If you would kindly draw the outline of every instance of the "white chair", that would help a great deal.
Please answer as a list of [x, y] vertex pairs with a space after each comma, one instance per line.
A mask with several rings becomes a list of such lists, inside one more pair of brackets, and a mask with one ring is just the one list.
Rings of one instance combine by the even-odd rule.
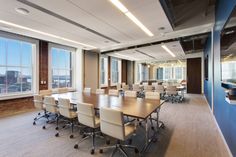
[[163, 100], [165, 93], [165, 89], [163, 85], [156, 85], [155, 87], [155, 91], [159, 93], [160, 93], [161, 100], [162, 98]]
[[133, 91], [137, 91], [137, 92], [141, 91], [140, 86], [139, 84], [133, 84], [132, 89]]
[[122, 88], [121, 89], [121, 84], [119, 83], [117, 83], [116, 88], [117, 90], [121, 90]]
[[126, 83], [124, 82], [121, 83], [122, 89], [125, 84], [126, 86]]
[[178, 93], [177, 88], [176, 86], [167, 86], [166, 89], [166, 94], [167, 98], [166, 96], [167, 100], [171, 100], [172, 102], [172, 103], [176, 101], [179, 101], [177, 95], [178, 97]]
[[50, 90], [41, 90], [39, 91], [39, 95], [43, 96], [50, 95], [54, 92], [53, 91], [49, 89]]
[[153, 82], [152, 85], [154, 87], [159, 84], [157, 82]]
[[103, 153], [103, 149], [115, 148], [112, 153], [111, 156], [113, 156], [118, 149], [124, 156], [128, 156], [126, 152], [125, 153], [124, 148], [131, 148], [135, 150], [135, 153], [138, 153], [138, 149], [134, 146], [130, 145], [124, 145], [120, 144], [121, 141], [125, 141], [131, 138], [132, 136], [135, 132], [135, 126], [130, 124], [125, 125], [124, 122], [123, 115], [124, 117], [123, 112], [116, 110], [104, 107], [100, 109], [100, 124], [101, 132], [118, 140], [116, 144], [113, 146], [104, 147], [100, 149], [100, 153]]
[[151, 92], [153, 89], [152, 85], [144, 85], [144, 92]]
[[[152, 118], [152, 115], [150, 115], [150, 119], [149, 117], [151, 124], [152, 127], [150, 128], [154, 129], [154, 126], [152, 120], [156, 121], [157, 122], [157, 126], [158, 130], [160, 128], [164, 128], [165, 125], [164, 124], [162, 121], [159, 121], [159, 115], [161, 107], [159, 107], [156, 111], [157, 116], [155, 117], [157, 118]], [[145, 95], [145, 99], [148, 99], [160, 101], [160, 93], [158, 92], [146, 92]]]
[[85, 93], [91, 93], [91, 88], [85, 87], [83, 91]]
[[67, 93], [68, 91], [68, 89], [66, 88], [57, 88], [57, 93], [60, 93], [58, 94], [63, 93]]
[[[70, 101], [69, 99], [59, 98], [58, 97], [58, 101], [59, 113], [60, 114], [58, 118], [57, 119], [57, 125], [60, 118], [62, 118], [66, 121], [66, 125], [70, 126], [71, 128], [71, 133], [70, 138], [73, 138], [74, 137], [73, 132], [74, 127], [76, 118], [77, 118], [77, 114], [75, 110], [74, 112], [72, 105], [71, 107]], [[55, 135], [57, 138], [59, 135], [59, 129]], [[66, 126], [62, 127], [65, 128], [65, 127]]]
[[124, 96], [127, 97], [137, 97], [137, 92], [135, 91], [125, 91]]
[[96, 94], [105, 94], [105, 89], [96, 89]]
[[41, 111], [43, 111], [43, 115], [40, 111], [34, 119], [33, 125], [36, 125], [36, 121], [37, 121], [42, 118], [46, 118], [48, 122], [48, 115], [45, 109], [45, 106], [43, 104], [43, 96], [41, 95], [34, 95], [34, 100], [33, 100], [35, 108]]
[[122, 88], [123, 91], [125, 91], [129, 90], [129, 85], [123, 85]]
[[148, 86], [148, 82], [143, 82], [142, 85], [144, 86]]
[[[59, 114], [58, 110], [55, 100], [55, 98], [50, 96], [45, 96], [43, 101], [44, 107], [45, 105], [45, 109], [49, 114], [51, 118], [53, 115], [53, 120], [50, 120], [50, 122], [55, 122], [58, 117], [58, 112]], [[46, 129], [46, 125], [45, 125], [41, 128]], [[56, 129], [57, 130], [58, 128], [58, 123]]]
[[98, 129], [100, 126], [100, 120], [99, 118], [95, 116], [95, 110], [93, 105], [92, 104], [84, 103], [78, 103], [77, 105], [77, 109], [78, 119], [79, 123], [84, 125], [92, 129], [92, 131], [90, 132], [85, 132], [84, 135], [85, 137], [83, 138], [73, 146], [75, 147], [73, 148], [77, 149], [79, 148], [79, 144], [89, 138], [92, 138], [92, 148], [90, 153], [93, 154], [94, 154], [95, 148], [95, 136], [102, 137], [97, 134], [97, 133], [101, 133], [99, 132], [101, 131], [95, 132], [95, 129]]
[[108, 95], [115, 96], [119, 96], [119, 91], [114, 89], [110, 89], [108, 93]]

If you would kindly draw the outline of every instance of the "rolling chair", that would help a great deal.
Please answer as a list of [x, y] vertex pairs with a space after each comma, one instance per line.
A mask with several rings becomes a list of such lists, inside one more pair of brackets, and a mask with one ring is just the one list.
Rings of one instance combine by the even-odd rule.
[[91, 88], [85, 87], [83, 91], [83, 93], [91, 93]]
[[119, 96], [119, 90], [111, 89], [110, 89], [108, 93], [108, 95], [115, 96]]
[[88, 127], [93, 130], [90, 132], [84, 132], [84, 137], [78, 142], [74, 145], [74, 148], [77, 149], [79, 148], [79, 144], [89, 138], [93, 139], [92, 140], [92, 148], [90, 153], [93, 154], [94, 154], [95, 148], [95, 138], [96, 136], [101, 137], [101, 136], [97, 134], [102, 132], [98, 131], [96, 133], [96, 129], [99, 129], [100, 125], [100, 120], [99, 118], [95, 116], [95, 112], [94, 107], [92, 104], [84, 103], [78, 103], [77, 105], [77, 109], [78, 119], [79, 123], [84, 125]]
[[160, 98], [163, 99], [164, 99], [165, 93], [165, 89], [163, 85], [156, 85], [155, 88], [155, 92], [161, 93], [160, 94]]
[[[152, 120], [156, 121], [157, 123], [158, 130], [160, 128], [164, 128], [165, 126], [163, 122], [161, 121], [159, 121], [159, 115], [161, 107], [160, 107], [156, 110], [155, 114], [156, 112], [157, 116], [156, 118], [152, 118], [152, 115], [150, 115], [150, 120], [152, 128], [153, 129], [154, 129]], [[160, 93], [158, 92], [146, 92], [145, 95], [145, 99], [159, 100], [160, 102]]]
[[[49, 96], [45, 96], [43, 101], [44, 107], [45, 105], [45, 109], [50, 115], [50, 117], [54, 117], [52, 118], [54, 119], [48, 122], [56, 122], [56, 120], [58, 117], [58, 112], [59, 114], [58, 110], [54, 97]], [[46, 129], [46, 125], [45, 125], [41, 128]], [[58, 127], [57, 125], [56, 129], [57, 131]]]
[[[74, 137], [73, 132], [75, 124], [75, 121], [77, 117], [77, 115], [76, 111], [73, 110], [71, 106], [70, 101], [69, 99], [59, 98], [58, 99], [59, 115], [59, 117], [57, 119], [57, 128], [58, 126], [58, 122], [61, 118], [62, 119], [66, 122], [66, 125], [62, 127], [65, 128], [65, 126], [70, 126], [71, 128], [71, 133], [70, 138], [73, 138]], [[59, 128], [57, 132], [55, 135], [57, 138], [59, 135]]]
[[135, 133], [135, 126], [133, 125], [127, 124], [126, 126], [124, 123], [123, 116], [123, 112], [116, 110], [108, 108], [104, 108], [104, 107], [100, 109], [100, 122], [101, 132], [111, 137], [118, 139], [116, 144], [112, 146], [108, 146], [106, 147], [100, 148], [100, 153], [104, 153], [103, 152], [104, 149], [115, 148], [112, 153], [111, 156], [113, 156], [116, 152], [118, 149], [124, 156], [128, 157], [128, 155], [125, 151], [124, 148], [129, 148], [134, 149], [135, 153], [137, 153], [139, 152], [137, 148], [135, 146], [131, 145], [123, 145], [122, 146], [121, 141], [125, 141], [131, 138]]
[[171, 100], [172, 103], [177, 102], [181, 101], [180, 100], [180, 98], [178, 96], [178, 91], [176, 86], [167, 86], [166, 89], [166, 100], [169, 100], [167, 101]]
[[127, 90], [126, 92], [125, 90], [124, 96], [127, 97], [137, 97], [137, 93], [138, 92], [134, 91]]
[[105, 89], [96, 89], [96, 94], [105, 94]]
[[40, 112], [39, 111], [37, 115], [34, 119], [33, 125], [36, 125], [36, 121], [37, 121], [42, 118], [46, 118], [48, 122], [49, 120], [48, 118], [49, 116], [46, 110], [44, 105], [43, 104], [43, 96], [41, 95], [34, 95], [34, 100], [33, 100], [35, 108], [40, 110], [43, 111], [43, 114]]
[[63, 93], [67, 93], [68, 91], [68, 89], [66, 88], [57, 88], [56, 92], [60, 94]]
[[47, 96], [48, 94], [48, 96], [52, 94], [53, 92], [53, 91], [49, 89], [47, 90], [41, 90], [39, 91], [39, 95], [43, 96]]

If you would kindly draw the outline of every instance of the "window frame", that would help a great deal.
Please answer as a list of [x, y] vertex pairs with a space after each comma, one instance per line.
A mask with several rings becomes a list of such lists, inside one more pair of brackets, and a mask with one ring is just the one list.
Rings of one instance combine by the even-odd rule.
[[[32, 44], [32, 60], [31, 64], [32, 74], [32, 78], [31, 91], [19, 92], [10, 93], [0, 94], [0, 100], [5, 100], [18, 98], [29, 97], [33, 96], [34, 94], [38, 92], [39, 88], [39, 78], [36, 76], [39, 76], [39, 40], [34, 39], [32, 38], [26, 37], [19, 35], [0, 31], [0, 37], [5, 38], [12, 40], [17, 40], [21, 42], [24, 42]], [[23, 66], [15, 66], [16, 67], [25, 67]], [[11, 67], [15, 67], [13, 66], [11, 66]]]
[[48, 89], [54, 89], [56, 88], [52, 88], [52, 48], [61, 49], [63, 49], [71, 52], [71, 76], [72, 74], [71, 79], [71, 87], [65, 87], [68, 88], [75, 88], [76, 83], [75, 80], [76, 80], [75, 69], [76, 59], [75, 61], [76, 55], [76, 48], [71, 47], [58, 44], [53, 43], [49, 43], [48, 46]]

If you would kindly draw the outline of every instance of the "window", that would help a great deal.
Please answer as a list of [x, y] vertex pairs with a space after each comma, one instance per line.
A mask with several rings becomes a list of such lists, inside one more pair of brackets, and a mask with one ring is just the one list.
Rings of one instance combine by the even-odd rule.
[[175, 66], [174, 71], [175, 69], [174, 78], [178, 80], [182, 80], [183, 78], [183, 68], [181, 67], [176, 67]]
[[167, 80], [172, 79], [172, 67], [165, 67], [164, 70], [164, 80]]
[[149, 79], [149, 69], [147, 65], [139, 64], [138, 65], [138, 81], [141, 81], [139, 82], [144, 81], [145, 81]]
[[72, 61], [71, 63], [72, 57], [72, 52], [68, 50], [60, 48], [52, 47], [51, 50], [51, 73], [52, 71], [50, 78], [51, 76], [51, 88], [57, 88], [68, 87], [72, 87]]
[[104, 87], [108, 85], [108, 57], [104, 56], [103, 55], [100, 59], [100, 85]]
[[111, 85], [116, 85], [117, 83], [121, 83], [121, 60], [113, 58], [111, 60]]
[[[14, 94], [15, 96], [18, 92], [20, 96], [24, 93], [33, 93], [33, 89], [35, 82], [34, 80], [33, 82], [33, 75], [35, 64], [36, 64], [34, 60], [33, 59], [35, 59], [36, 48], [35, 50], [36, 45], [35, 43], [27, 42], [23, 40], [18, 40], [18, 38], [16, 37], [11, 37], [10, 35], [6, 35], [6, 39], [5, 37], [0, 37], [0, 92], [1, 96], [4, 95], [9, 95]], [[33, 62], [34, 61], [34, 64], [32, 64]]]

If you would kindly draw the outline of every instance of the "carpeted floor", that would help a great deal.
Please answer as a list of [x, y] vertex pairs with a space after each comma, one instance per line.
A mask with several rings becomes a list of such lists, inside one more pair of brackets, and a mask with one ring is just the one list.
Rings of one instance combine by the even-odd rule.
[[[148, 157], [224, 157], [228, 157], [229, 155], [221, 137], [207, 103], [202, 95], [186, 95], [186, 99], [184, 103], [173, 104], [171, 103], [165, 103], [161, 109], [160, 118], [165, 124], [165, 129], [161, 131], [157, 142], [152, 144], [151, 146], [145, 154]], [[90, 140], [81, 144], [79, 150], [75, 150], [73, 147], [77, 140], [81, 139], [81, 136], [78, 131], [74, 134], [76, 135], [74, 139], [69, 138], [70, 131], [66, 130], [62, 131], [62, 135], [57, 138], [54, 136], [56, 132], [54, 124], [48, 125], [46, 130], [41, 129], [44, 121], [39, 122], [36, 126], [32, 126], [32, 120], [36, 113], [35, 111], [33, 112], [29, 112], [17, 115], [0, 118], [0, 123], [1, 127], [0, 132], [0, 157], [43, 157], [41, 156], [50, 157], [76, 157], [74, 156], [84, 157], [91, 156], [89, 149], [91, 142]], [[137, 134], [133, 139], [133, 144], [140, 148], [144, 141], [144, 129], [140, 127]], [[93, 156], [109, 156], [112, 150], [106, 151], [102, 154], [97, 150]], [[97, 146], [104, 146], [105, 142], [99, 138], [96, 143]], [[135, 156], [134, 152], [128, 150], [129, 156]], [[121, 154], [116, 154], [116, 156], [121, 156]]]

